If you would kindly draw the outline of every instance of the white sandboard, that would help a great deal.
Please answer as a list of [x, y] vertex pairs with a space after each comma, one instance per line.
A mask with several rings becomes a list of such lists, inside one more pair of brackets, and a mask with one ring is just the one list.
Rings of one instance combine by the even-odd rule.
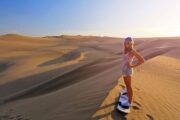
[[125, 87], [122, 91], [118, 102], [117, 109], [118, 110], [121, 112], [125, 113], [129, 113], [130, 111], [130, 107], [126, 107], [129, 106], [128, 98], [127, 93], [127, 91]]

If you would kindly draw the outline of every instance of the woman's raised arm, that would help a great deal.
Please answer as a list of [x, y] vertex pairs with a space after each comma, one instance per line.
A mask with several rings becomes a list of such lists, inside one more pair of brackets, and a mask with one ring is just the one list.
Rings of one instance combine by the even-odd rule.
[[144, 63], [145, 60], [144, 59], [136, 50], [132, 50], [132, 54], [138, 59], [138, 62], [136, 64], [132, 65], [130, 65], [130, 67], [134, 67], [138, 66], [143, 63]]

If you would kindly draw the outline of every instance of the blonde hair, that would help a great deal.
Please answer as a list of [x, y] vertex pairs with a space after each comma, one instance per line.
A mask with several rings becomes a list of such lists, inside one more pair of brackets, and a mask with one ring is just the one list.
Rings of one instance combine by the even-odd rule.
[[[132, 49], [133, 51], [134, 40], [130, 37], [128, 37], [124, 39], [124, 45], [123, 43], [124, 47], [124, 52], [125, 54], [131, 51]], [[125, 47], [125, 43], [127, 43], [131, 45], [131, 47], [127, 48]]]

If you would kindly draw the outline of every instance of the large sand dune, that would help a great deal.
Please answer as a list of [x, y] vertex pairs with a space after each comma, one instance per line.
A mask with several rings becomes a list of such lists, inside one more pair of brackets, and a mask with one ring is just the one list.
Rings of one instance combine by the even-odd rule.
[[121, 58], [123, 49], [122, 47], [123, 39], [119, 38], [88, 36], [70, 36], [66, 35], [58, 36], [36, 37], [29, 37], [11, 34], [9, 34], [0, 36], [0, 45], [1, 49], [0, 54], [0, 119], [5, 120], [26, 120], [85, 120], [92, 119], [97, 120], [101, 119], [128, 120], [180, 120], [180, 93], [180, 38], [176, 37], [172, 38], [139, 38], [135, 39], [135, 47], [142, 55], [146, 61], [144, 64], [136, 68], [134, 74], [132, 83], [134, 92], [133, 103], [130, 114], [125, 115], [117, 112], [115, 108], [120, 92], [124, 86], [120, 71]]

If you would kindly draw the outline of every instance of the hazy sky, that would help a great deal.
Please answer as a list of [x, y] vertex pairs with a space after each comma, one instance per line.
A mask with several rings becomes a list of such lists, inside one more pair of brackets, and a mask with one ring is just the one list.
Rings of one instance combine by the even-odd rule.
[[93, 35], [110, 36], [123, 37], [130, 36], [134, 37], [171, 36], [180, 36], [180, 0], [0, 0], [0, 34], [13, 33], [29, 35], [38, 36], [53, 35], [70, 34]]

